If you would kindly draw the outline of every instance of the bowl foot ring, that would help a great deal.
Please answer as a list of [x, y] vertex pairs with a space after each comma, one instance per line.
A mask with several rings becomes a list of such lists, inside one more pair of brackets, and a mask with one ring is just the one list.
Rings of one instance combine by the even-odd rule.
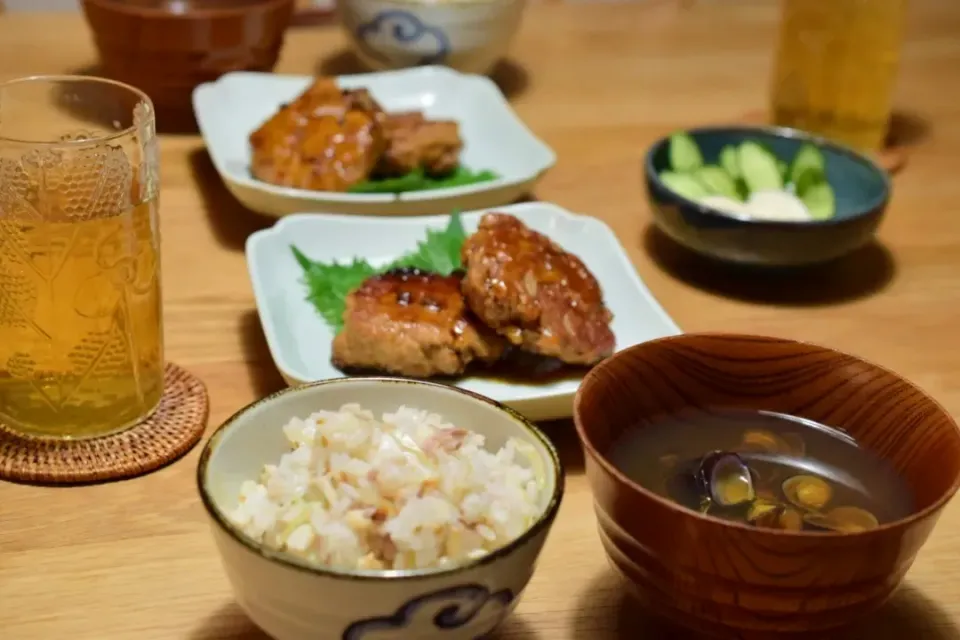
[[176, 364], [167, 363], [164, 376], [164, 392], [157, 409], [143, 421], [121, 432], [101, 437], [72, 440], [39, 437], [18, 433], [0, 422], [0, 479], [15, 482], [45, 484], [71, 484], [101, 482], [139, 476], [157, 469], [183, 456], [199, 442], [206, 428], [209, 411], [209, 400], [206, 387], [200, 379]]

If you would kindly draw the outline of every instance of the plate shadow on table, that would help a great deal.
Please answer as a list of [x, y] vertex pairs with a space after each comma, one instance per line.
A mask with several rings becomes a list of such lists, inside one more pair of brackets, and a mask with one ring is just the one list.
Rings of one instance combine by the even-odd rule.
[[257, 310], [249, 310], [242, 314], [240, 320], [240, 331], [243, 360], [247, 369], [249, 378], [257, 398], [263, 398], [288, 386], [274, 363], [264, 336]]
[[572, 625], [572, 637], [576, 640], [641, 640], [645, 639], [668, 640], [690, 640], [689, 632], [672, 628], [657, 617], [650, 614], [638, 606], [637, 602], [629, 596], [623, 587], [621, 580], [609, 566], [604, 566], [602, 570], [583, 586], [575, 604], [577, 614]]
[[527, 193], [519, 197], [510, 204], [518, 204], [534, 202], [538, 202], [541, 200], [533, 193]]
[[230, 250], [243, 251], [247, 237], [255, 231], [272, 226], [276, 220], [257, 214], [244, 206], [229, 192], [215, 168], [205, 148], [200, 148], [190, 153], [189, 161], [198, 189], [203, 200], [204, 208], [217, 240], [220, 245]]
[[529, 640], [542, 637], [542, 634], [534, 630], [528, 622], [516, 614], [511, 614], [494, 633], [485, 639], [488, 640], [509, 640], [516, 639]]
[[[531, 81], [529, 73], [523, 65], [508, 58], [498, 61], [490, 77], [508, 99], [521, 95], [528, 89]], [[350, 49], [342, 49], [320, 60], [316, 66], [315, 73], [321, 76], [329, 76], [348, 75], [366, 73], [370, 71]]]
[[890, 118], [885, 144], [888, 147], [914, 146], [928, 139], [933, 128], [931, 122], [923, 115], [903, 109], [895, 109]]
[[[574, 623], [573, 637], [580, 640], [710, 640], [671, 624], [643, 609], [626, 591], [613, 569], [606, 569], [587, 584], [576, 604], [578, 611], [591, 612], [593, 615], [579, 615]], [[801, 637], [819, 640], [904, 640], [910, 638], [929, 640], [960, 640], [960, 629], [950, 622], [948, 615], [919, 590], [906, 583], [882, 609], [864, 621], [830, 634], [819, 633]], [[784, 639], [800, 640], [801, 636], [790, 634], [781, 634]], [[598, 625], [597, 619], [601, 616], [609, 621]]]
[[566, 473], [582, 474], [584, 470], [584, 454], [572, 420], [568, 419], [558, 419], [538, 423], [539, 427], [550, 440], [557, 450], [562, 465]]
[[255, 625], [235, 602], [231, 601], [220, 607], [201, 622], [199, 626], [191, 631], [187, 636], [188, 640], [270, 640], [270, 637]]
[[823, 265], [786, 270], [754, 268], [728, 264], [703, 257], [676, 243], [650, 223], [643, 232], [642, 245], [655, 264], [673, 278], [694, 287], [727, 298], [785, 306], [806, 307], [824, 306], [849, 302], [878, 293], [890, 283], [896, 274], [896, 265], [893, 256], [887, 248], [875, 241], [853, 253]]
[[848, 638], [868, 638], [872, 640], [902, 640], [910, 638], [921, 638], [925, 640], [960, 640], [960, 629], [951, 620], [950, 616], [935, 603], [925, 596], [923, 592], [907, 583], [903, 585], [889, 602], [873, 616], [847, 630], [845, 634], [837, 636], [837, 640]]

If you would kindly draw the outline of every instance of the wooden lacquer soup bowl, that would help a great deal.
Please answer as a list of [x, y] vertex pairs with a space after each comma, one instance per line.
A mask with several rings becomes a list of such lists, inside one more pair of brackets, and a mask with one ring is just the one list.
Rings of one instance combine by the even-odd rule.
[[[655, 340], [623, 350], [590, 371], [575, 397], [575, 423], [586, 452], [586, 470], [594, 495], [602, 542], [616, 570], [625, 578], [628, 587], [649, 609], [697, 632], [731, 638], [764, 638], [795, 634], [823, 635], [875, 610], [891, 596], [931, 532], [941, 512], [960, 485], [960, 431], [945, 410], [921, 390], [889, 370], [832, 349], [783, 339], [743, 335], [693, 334]], [[681, 507], [628, 479], [609, 460], [611, 449], [625, 430], [646, 427], [666, 415], [725, 408], [768, 410], [805, 418], [846, 430], [863, 448], [890, 463], [914, 494], [914, 510], [909, 516], [860, 533], [843, 533], [765, 529], [718, 519]]]

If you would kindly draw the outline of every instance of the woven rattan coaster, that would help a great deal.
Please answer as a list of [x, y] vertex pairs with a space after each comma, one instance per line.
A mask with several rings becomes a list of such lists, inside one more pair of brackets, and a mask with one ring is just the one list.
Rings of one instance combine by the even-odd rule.
[[200, 379], [177, 365], [168, 362], [165, 369], [164, 392], [157, 410], [146, 420], [127, 430], [110, 436], [81, 440], [56, 440], [21, 435], [0, 423], [0, 479], [22, 482], [63, 484], [108, 481], [140, 475], [156, 469], [184, 455], [201, 439], [207, 423], [209, 403], [206, 387]]

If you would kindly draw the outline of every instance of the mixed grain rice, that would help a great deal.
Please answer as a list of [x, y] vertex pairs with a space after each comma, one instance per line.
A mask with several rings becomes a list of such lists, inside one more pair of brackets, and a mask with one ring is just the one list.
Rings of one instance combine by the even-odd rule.
[[446, 423], [439, 415], [405, 406], [380, 418], [356, 404], [346, 404], [338, 411], [319, 411], [304, 419], [295, 418], [282, 428], [293, 450], [282, 455], [278, 463], [265, 465], [259, 481], [247, 481], [241, 486], [238, 505], [229, 518], [248, 536], [265, 545], [329, 568], [378, 570], [446, 567], [482, 556], [514, 540], [532, 525], [540, 514], [540, 494], [543, 488], [542, 464], [530, 444], [511, 438], [496, 454], [486, 450], [484, 436]]

